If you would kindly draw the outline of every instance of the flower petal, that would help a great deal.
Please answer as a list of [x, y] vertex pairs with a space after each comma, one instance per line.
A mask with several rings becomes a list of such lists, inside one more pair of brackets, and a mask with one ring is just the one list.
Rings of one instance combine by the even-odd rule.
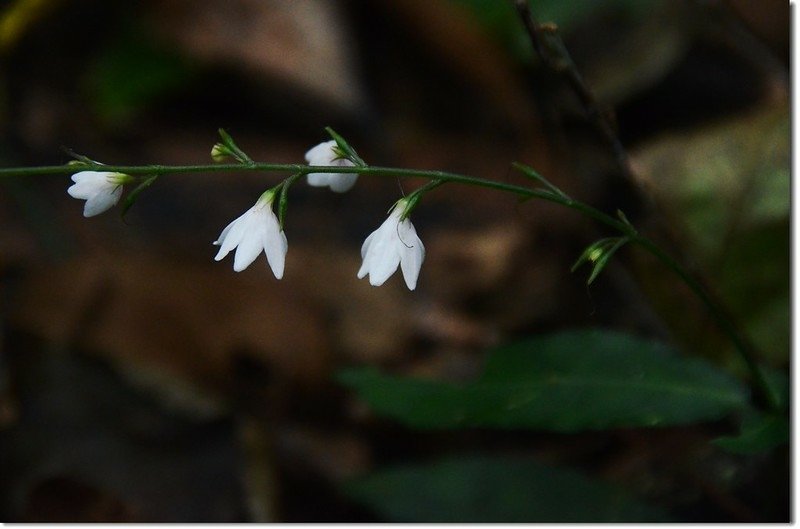
[[307, 176], [307, 182], [310, 186], [319, 187], [325, 187], [329, 185], [331, 175], [326, 173], [309, 173]]
[[68, 194], [73, 198], [87, 200], [93, 196], [97, 191], [95, 186], [87, 182], [83, 181], [81, 182], [75, 183], [67, 189]]
[[288, 250], [288, 242], [285, 233], [282, 231], [278, 232], [269, 228], [264, 235], [263, 243], [269, 265], [277, 279], [282, 279], [284, 273], [285, 261], [285, 257]]
[[226, 238], [232, 227], [238, 220], [237, 218], [226, 226], [216, 240], [212, 244], [217, 246], [221, 245]]
[[425, 248], [420, 238], [417, 236], [416, 231], [410, 221], [407, 219], [400, 223], [401, 243], [403, 244], [400, 248], [400, 264], [404, 279], [409, 289], [414, 290], [416, 286], [422, 263], [425, 257]]
[[252, 215], [248, 220], [248, 225], [236, 250], [233, 267], [234, 271], [239, 272], [247, 268], [258, 256], [264, 248], [262, 234], [266, 231], [266, 227], [259, 220], [258, 215]]
[[253, 214], [254, 208], [251, 208], [227, 226], [217, 242], [220, 243], [220, 249], [215, 257], [216, 262], [222, 260], [231, 250], [239, 245], [246, 231], [249, 216]]
[[333, 173], [328, 176], [330, 176], [328, 184], [333, 192], [344, 193], [353, 187], [358, 178], [358, 174], [342, 173]]
[[331, 165], [335, 155], [333, 148], [337, 145], [333, 139], [329, 141], [320, 143], [305, 153], [305, 158], [309, 165]]
[[95, 184], [103, 180], [111, 173], [106, 172], [88, 171], [81, 171], [76, 173], [71, 176], [72, 181], [76, 183], [90, 182]]
[[400, 256], [397, 246], [397, 226], [396, 219], [389, 217], [379, 228], [376, 232], [366, 253], [365, 260], [366, 267], [369, 273], [370, 283], [374, 286], [379, 286], [385, 282], [396, 270], [400, 262]]
[[376, 255], [374, 260], [371, 264], [369, 275], [370, 284], [374, 286], [380, 286], [396, 271], [400, 261], [400, 255], [394, 248], [386, 252]]
[[87, 200], [84, 209], [84, 217], [90, 217], [95, 216], [106, 211], [117, 204], [121, 196], [123, 188], [120, 184], [115, 187], [101, 190]]

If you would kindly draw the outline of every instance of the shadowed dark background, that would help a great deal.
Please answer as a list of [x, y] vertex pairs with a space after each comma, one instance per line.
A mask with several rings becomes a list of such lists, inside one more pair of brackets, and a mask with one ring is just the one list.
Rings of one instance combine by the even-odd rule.
[[[299, 184], [291, 189], [286, 231], [289, 243], [285, 277], [278, 283], [261, 258], [237, 275], [230, 259], [215, 264], [212, 240], [281, 175], [243, 173], [164, 176], [143, 193], [123, 222], [115, 210], [91, 219], [82, 218], [82, 203], [67, 196], [68, 177], [32, 177], [0, 180], [0, 518], [4, 521], [393, 521], [386, 513], [347, 494], [343, 484], [385, 467], [434, 460], [447, 454], [527, 454], [548, 465], [576, 469], [690, 521], [788, 521], [788, 447], [750, 458], [725, 454], [707, 442], [733, 428], [729, 423], [569, 434], [472, 429], [436, 432], [414, 431], [377, 416], [333, 379], [337, 369], [369, 364], [389, 372], [461, 382], [480, 374], [486, 348], [523, 336], [585, 326], [609, 327], [667, 341], [743, 375], [730, 345], [698, 303], [656, 262], [625, 248], [591, 287], [570, 266], [588, 243], [608, 233], [567, 209], [476, 188], [445, 186], [428, 195], [414, 213], [414, 224], [428, 251], [416, 292], [407, 291], [398, 273], [379, 289], [357, 279], [361, 241], [383, 221], [388, 206], [422, 181], [364, 177], [344, 196]], [[603, 106], [613, 110], [621, 140], [630, 155], [633, 178], [627, 178], [567, 84], [536, 57], [510, 2], [487, 0], [229, 0], [97, 1], [21, 0], [0, 3], [0, 165], [9, 166], [67, 163], [63, 146], [107, 164], [206, 164], [219, 127], [225, 127], [254, 160], [295, 163], [333, 127], [371, 164], [446, 170], [515, 183], [526, 182], [509, 164], [524, 161], [577, 197], [609, 213], [620, 207], [639, 226], [703, 273], [761, 352], [763, 363], [785, 372], [789, 359], [789, 11], [785, 1], [531, 0], [537, 19], [556, 22], [577, 66]]]

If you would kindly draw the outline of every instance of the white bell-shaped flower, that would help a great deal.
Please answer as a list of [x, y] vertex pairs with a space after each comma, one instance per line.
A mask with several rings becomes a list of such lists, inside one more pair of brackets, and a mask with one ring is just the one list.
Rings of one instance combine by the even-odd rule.
[[133, 178], [125, 174], [113, 172], [82, 171], [72, 175], [71, 179], [75, 183], [67, 189], [68, 194], [74, 198], [85, 200], [84, 217], [91, 217], [104, 212], [117, 204], [121, 197], [124, 184], [132, 182]]
[[[350, 160], [341, 157], [336, 150], [337, 145], [335, 141], [330, 141], [321, 143], [311, 149], [305, 154], [305, 158], [309, 165], [314, 166], [334, 166], [353, 167], [354, 165]], [[329, 187], [333, 191], [341, 193], [345, 192], [352, 188], [358, 178], [358, 174], [352, 173], [309, 173], [307, 176], [307, 181], [309, 185], [317, 187]]]
[[221, 247], [215, 257], [215, 261], [220, 261], [232, 250], [236, 248], [233, 269], [238, 272], [248, 267], [258, 256], [263, 251], [266, 255], [268, 263], [277, 279], [282, 279], [284, 271], [285, 259], [288, 248], [288, 242], [284, 232], [280, 228], [279, 220], [272, 210], [272, 205], [275, 193], [271, 190], [262, 195], [253, 207], [228, 225], [213, 244]]
[[389, 216], [380, 227], [367, 237], [362, 246], [361, 252], [363, 261], [358, 273], [358, 278], [362, 278], [369, 274], [370, 285], [380, 286], [396, 271], [399, 265], [408, 288], [413, 291], [416, 286], [421, 266], [425, 256], [425, 248], [410, 220], [402, 218], [407, 204], [406, 200], [401, 200], [395, 206]]

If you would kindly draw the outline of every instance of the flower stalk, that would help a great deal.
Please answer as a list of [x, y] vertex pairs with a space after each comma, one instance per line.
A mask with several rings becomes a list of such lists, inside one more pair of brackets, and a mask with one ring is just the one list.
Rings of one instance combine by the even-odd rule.
[[[132, 176], [157, 174], [162, 175], [196, 173], [249, 171], [294, 173], [280, 185], [284, 192], [296, 179], [311, 173], [352, 174], [385, 177], [413, 177], [430, 179], [429, 183], [415, 191], [405, 199], [405, 213], [410, 213], [422, 194], [445, 183], [455, 183], [485, 188], [510, 193], [524, 199], [539, 199], [558, 204], [575, 211], [621, 233], [629, 244], [637, 245], [654, 256], [672, 271], [703, 303], [721, 330], [728, 336], [750, 372], [763, 406], [773, 410], [779, 408], [779, 401], [757, 361], [757, 355], [721, 307], [714, 302], [698, 280], [688, 271], [651, 240], [639, 234], [632, 224], [621, 214], [616, 218], [593, 207], [570, 197], [527, 166], [515, 164], [526, 176], [540, 182], [545, 187], [534, 189], [513, 184], [442, 171], [370, 166], [363, 166], [280, 164], [250, 162], [234, 164], [174, 165], [115, 166], [85, 161], [63, 165], [15, 168], [0, 168], [0, 178], [71, 174], [77, 170], [114, 172]], [[282, 222], [278, 223], [276, 218], [276, 231], [282, 234]]]

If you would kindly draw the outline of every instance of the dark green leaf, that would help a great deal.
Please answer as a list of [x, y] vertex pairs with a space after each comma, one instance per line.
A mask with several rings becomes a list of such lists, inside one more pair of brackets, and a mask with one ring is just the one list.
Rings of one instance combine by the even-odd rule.
[[760, 366], [765, 375], [768, 384], [775, 397], [781, 409], [787, 409], [790, 399], [790, 381], [787, 373], [768, 366]]
[[667, 516], [658, 510], [639, 503], [623, 490], [588, 478], [572, 471], [544, 466], [529, 458], [475, 456], [445, 459], [429, 465], [407, 466], [386, 470], [346, 484], [345, 491], [350, 497], [369, 506], [388, 521], [405, 522], [627, 522], [663, 521]]
[[729, 452], [740, 454], [752, 454], [765, 452], [789, 442], [790, 428], [787, 418], [783, 416], [754, 413], [744, 419], [739, 435], [719, 438], [713, 441], [714, 444]]
[[733, 411], [743, 410], [747, 402], [747, 393], [739, 382], [701, 359], [682, 357], [660, 343], [616, 332], [596, 330], [566, 332], [535, 338], [495, 350], [491, 353], [483, 376], [475, 382], [461, 385], [429, 380], [384, 375], [371, 368], [349, 370], [340, 374], [340, 381], [358, 392], [376, 413], [394, 418], [409, 426], [423, 428], [488, 427], [522, 429], [540, 429], [567, 432], [624, 427], [665, 426], [718, 419]]
[[121, 217], [124, 218], [128, 211], [138, 199], [140, 193], [154, 183], [160, 175], [155, 174], [145, 178], [142, 182], [127, 195], [123, 203], [121, 211]]

